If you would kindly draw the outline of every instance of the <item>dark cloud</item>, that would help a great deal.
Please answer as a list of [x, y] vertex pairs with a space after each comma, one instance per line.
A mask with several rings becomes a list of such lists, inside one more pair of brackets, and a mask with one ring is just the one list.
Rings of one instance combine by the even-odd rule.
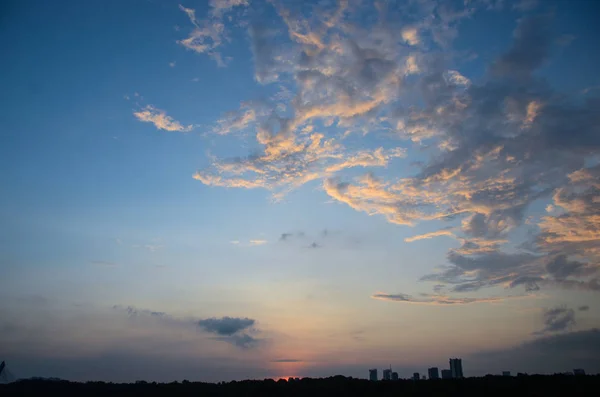
[[257, 346], [260, 340], [246, 333], [238, 333], [240, 334], [235, 334], [227, 336], [220, 337], [216, 337], [215, 339], [226, 342], [243, 349], [249, 349]]
[[280, 241], [285, 241], [289, 238], [293, 236], [293, 234], [291, 233], [282, 233], [280, 237]]
[[497, 60], [491, 69], [496, 73], [506, 75], [527, 75], [539, 68], [548, 57], [552, 38], [549, 30], [551, 25], [551, 17], [547, 16], [541, 16], [529, 17], [521, 19], [514, 33], [514, 41], [509, 51]]
[[481, 352], [466, 358], [471, 368], [483, 375], [490, 372], [497, 373], [508, 368], [514, 372], [537, 373], [553, 373], [565, 371], [570, 371], [574, 368], [585, 368], [588, 373], [595, 373], [600, 372], [600, 329], [590, 329], [582, 331], [571, 332], [540, 337], [511, 348], [499, 350], [489, 350]]
[[567, 330], [576, 324], [575, 317], [575, 310], [564, 307], [556, 307], [544, 311], [543, 316], [545, 326], [542, 330], [535, 333], [536, 334], [541, 334], [564, 331]]
[[231, 317], [226, 316], [221, 318], [211, 318], [199, 320], [198, 325], [207, 332], [214, 333], [225, 336], [232, 336], [237, 333], [251, 327], [255, 324], [255, 319]]
[[296, 363], [303, 362], [303, 360], [295, 359], [291, 359], [286, 358], [282, 359], [279, 359], [273, 360], [270, 362], [277, 363]]
[[587, 311], [589, 310], [589, 306], [587, 305], [581, 305], [583, 306], [579, 306], [578, 309], [580, 311]]
[[179, 327], [187, 327], [192, 328], [195, 324], [206, 332], [218, 335], [210, 339], [223, 341], [244, 349], [256, 347], [262, 340], [250, 334], [257, 333], [260, 331], [253, 327], [256, 322], [254, 319], [233, 317], [211, 318], [197, 320], [191, 319], [180, 319], [163, 312], [154, 311], [142, 309], [138, 309], [132, 306], [128, 306], [114, 305], [113, 309], [120, 310], [126, 313], [131, 319], [140, 318], [153, 318], [164, 324]]
[[164, 312], [153, 311], [145, 309], [138, 309], [133, 306], [129, 306], [115, 305], [114, 304], [113, 309], [125, 311], [129, 317], [148, 316], [154, 317], [165, 318], [170, 317]]
[[509, 285], [510, 289], [520, 285], [524, 285], [527, 292], [531, 292], [540, 290], [539, 284], [545, 280], [541, 277], [535, 276], [520, 276], [511, 281]]
[[583, 276], [597, 271], [593, 268], [589, 268], [587, 264], [581, 262], [569, 260], [568, 259], [567, 255], [561, 254], [553, 258], [546, 266], [548, 273], [558, 280], [562, 280], [572, 276]]
[[[515, 254], [508, 254], [500, 252], [491, 252], [487, 254], [475, 255], [462, 255], [451, 251], [448, 255], [448, 259], [451, 265], [441, 272], [424, 276], [420, 280], [425, 281], [439, 281], [449, 284], [454, 284], [453, 291], [462, 292], [475, 291], [483, 287], [507, 283], [511, 286], [526, 285], [529, 291], [536, 290], [536, 282], [541, 281], [541, 278], [527, 275], [527, 267], [533, 267], [538, 257], [534, 255], [525, 253]], [[523, 274], [515, 277], [515, 270]], [[476, 280], [472, 280], [474, 272]]]

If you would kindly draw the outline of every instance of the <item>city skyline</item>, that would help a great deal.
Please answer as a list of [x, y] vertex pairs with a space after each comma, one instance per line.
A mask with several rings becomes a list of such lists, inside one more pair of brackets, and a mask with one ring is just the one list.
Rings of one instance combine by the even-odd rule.
[[600, 2], [555, 0], [128, 0], [122, 1], [22, 0], [0, 2], [0, 41], [5, 55], [0, 62], [0, 163], [0, 353], [13, 374], [85, 381], [229, 380], [343, 375], [364, 378], [369, 368], [391, 368], [402, 377], [426, 376], [432, 364], [461, 376], [463, 363], [450, 365], [449, 357], [461, 357], [468, 377], [503, 372], [548, 374], [582, 368], [589, 373], [600, 373], [600, 54], [598, 48]]

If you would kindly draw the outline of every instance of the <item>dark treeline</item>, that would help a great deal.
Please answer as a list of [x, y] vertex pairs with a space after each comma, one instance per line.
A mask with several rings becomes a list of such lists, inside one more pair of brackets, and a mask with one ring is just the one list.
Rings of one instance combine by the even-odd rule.
[[339, 376], [321, 379], [304, 378], [299, 380], [289, 380], [237, 381], [219, 384], [195, 382], [152, 383], [140, 382], [133, 384], [121, 384], [98, 382], [81, 383], [64, 381], [32, 380], [24, 380], [5, 385], [0, 385], [0, 396], [131, 396], [300, 396], [408, 396], [458, 396], [463, 397], [500, 396], [504, 397], [525, 396], [547, 397], [556, 396], [600, 396], [600, 376], [574, 376], [560, 375], [546, 376], [534, 375], [530, 376], [508, 377], [491, 376], [464, 379], [417, 381], [408, 380], [371, 382], [366, 380]]

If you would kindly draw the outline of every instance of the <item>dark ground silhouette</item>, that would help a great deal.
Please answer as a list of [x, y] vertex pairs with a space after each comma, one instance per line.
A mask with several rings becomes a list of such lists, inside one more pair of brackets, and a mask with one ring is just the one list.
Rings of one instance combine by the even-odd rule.
[[132, 384], [118, 384], [99, 382], [82, 383], [63, 381], [35, 380], [24, 380], [5, 385], [0, 385], [0, 396], [72, 396], [217, 396], [361, 396], [500, 396], [504, 397], [525, 396], [547, 397], [558, 396], [600, 396], [600, 375], [590, 376], [579, 376], [557, 375], [547, 376], [533, 375], [512, 377], [489, 376], [477, 378], [419, 381], [408, 380], [371, 382], [367, 380], [338, 376], [321, 379], [306, 378], [288, 381], [282, 380], [244, 381], [222, 382], [217, 384], [196, 382], [151, 383], [139, 382]]

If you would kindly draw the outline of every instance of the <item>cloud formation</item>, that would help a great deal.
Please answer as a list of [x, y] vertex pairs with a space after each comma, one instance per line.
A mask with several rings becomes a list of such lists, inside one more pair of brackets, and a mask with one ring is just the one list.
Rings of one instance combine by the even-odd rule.
[[[262, 15], [263, 8], [240, 1], [212, 2], [205, 20], [199, 21], [194, 10], [180, 6], [194, 26], [191, 35], [179, 43], [190, 49], [217, 57], [217, 49], [227, 40], [224, 15], [248, 28], [256, 83], [270, 86], [273, 93], [259, 101], [249, 100], [214, 122], [211, 134], [249, 137], [251, 149], [246, 156], [210, 157], [211, 164], [192, 176], [207, 186], [247, 189], [266, 189], [277, 201], [293, 190], [317, 180], [330, 200], [397, 225], [410, 226], [425, 222], [451, 224], [405, 239], [408, 243], [438, 236], [452, 237], [458, 244], [448, 251], [440, 271], [422, 276], [421, 281], [434, 282], [437, 290], [462, 293], [492, 287], [517, 288], [532, 292], [548, 287], [600, 292], [600, 99], [590, 91], [584, 96], [558, 92], [537, 73], [555, 55], [557, 43], [552, 13], [533, 15], [534, 1], [515, 2], [515, 10], [528, 13], [516, 20], [510, 46], [486, 64], [483, 77], [474, 80], [461, 71], [465, 54], [451, 48], [463, 21], [478, 13], [493, 13], [505, 7], [500, 1], [450, 2], [427, 1], [393, 6], [345, 2], [312, 4], [304, 8], [277, 1], [268, 4], [279, 18], [268, 25], [244, 18], [242, 10]], [[152, 108], [144, 112], [143, 120], [176, 130], [185, 127]], [[418, 151], [420, 159], [414, 168], [395, 166], [412, 151]], [[540, 202], [549, 210], [542, 215], [531, 213], [534, 202]]]
[[176, 42], [189, 50], [202, 54], [206, 54], [217, 63], [220, 68], [226, 66], [227, 59], [223, 59], [222, 55], [217, 49], [225, 42], [229, 41], [228, 33], [225, 25], [224, 16], [236, 8], [248, 6], [248, 0], [211, 0], [209, 4], [210, 8], [207, 17], [202, 20], [197, 19], [196, 10], [179, 5], [180, 10], [185, 13], [194, 27], [187, 38], [178, 41]]
[[251, 331], [255, 323], [254, 319], [247, 318], [227, 317], [202, 319], [198, 321], [198, 326], [205, 331], [219, 336], [215, 339], [225, 341], [241, 348], [250, 348], [254, 346], [258, 343], [257, 339], [253, 337], [247, 332], [241, 332], [244, 331]]
[[185, 126], [171, 117], [167, 115], [165, 111], [155, 108], [151, 105], [148, 105], [141, 110], [133, 113], [137, 119], [143, 122], [148, 122], [154, 124], [157, 129], [173, 132], [188, 132], [194, 129], [192, 125]]
[[569, 329], [576, 324], [575, 315], [575, 310], [567, 308], [563, 306], [552, 308], [544, 311], [543, 316], [545, 327], [541, 330], [534, 334], [543, 334], [564, 331]]
[[512, 297], [497, 297], [475, 298], [468, 298], [470, 297], [460, 298], [452, 297], [441, 295], [422, 294], [423, 298], [415, 298], [409, 295], [400, 293], [396, 294], [376, 293], [370, 297], [379, 300], [390, 301], [414, 304], [433, 305], [461, 305], [475, 303], [490, 303], [502, 301]]
[[248, 328], [255, 324], [255, 320], [247, 318], [226, 317], [219, 318], [211, 318], [200, 320], [198, 321], [198, 325], [206, 331], [222, 335], [230, 336], [238, 332]]
[[212, 339], [229, 343], [237, 347], [245, 349], [256, 347], [261, 340], [253, 335], [261, 332], [254, 327], [256, 320], [244, 317], [233, 317], [225, 316], [220, 318], [192, 319], [184, 319], [175, 317], [163, 312], [141, 309], [131, 306], [114, 305], [113, 309], [126, 313], [129, 318], [142, 320], [147, 319], [152, 319], [166, 325], [192, 329], [195, 325], [201, 330], [210, 334], [216, 335]]

